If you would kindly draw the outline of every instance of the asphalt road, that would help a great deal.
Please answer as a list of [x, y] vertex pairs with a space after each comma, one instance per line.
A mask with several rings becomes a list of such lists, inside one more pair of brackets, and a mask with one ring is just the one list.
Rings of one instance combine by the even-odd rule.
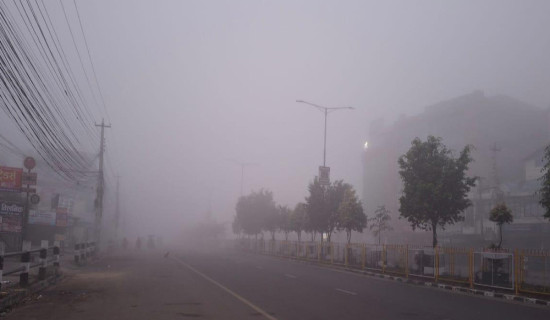
[[164, 258], [161, 253], [151, 254], [137, 254], [106, 258], [98, 263], [72, 275], [60, 285], [48, 290], [8, 315], [8, 319], [185, 319], [191, 318], [208, 319], [445, 319], [550, 319], [550, 308], [527, 305], [488, 298], [456, 293], [337, 271], [309, 264], [263, 256], [238, 253], [191, 253], [187, 252]]

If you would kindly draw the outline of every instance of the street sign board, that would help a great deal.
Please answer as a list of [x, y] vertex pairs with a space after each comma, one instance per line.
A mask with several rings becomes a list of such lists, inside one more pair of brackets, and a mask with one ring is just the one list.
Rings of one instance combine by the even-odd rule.
[[20, 192], [22, 184], [22, 175], [23, 169], [19, 168], [6, 167], [0, 166], [0, 191], [13, 192]]
[[31, 170], [36, 166], [36, 162], [34, 158], [32, 157], [26, 157], [24, 160], [24, 167], [29, 170]]
[[36, 188], [30, 188], [24, 187], [20, 189], [20, 192], [29, 193], [36, 193]]
[[319, 183], [322, 185], [329, 185], [330, 183], [330, 167], [320, 166], [319, 167]]
[[23, 172], [22, 175], [22, 185], [36, 185], [37, 183], [37, 173], [35, 172]]

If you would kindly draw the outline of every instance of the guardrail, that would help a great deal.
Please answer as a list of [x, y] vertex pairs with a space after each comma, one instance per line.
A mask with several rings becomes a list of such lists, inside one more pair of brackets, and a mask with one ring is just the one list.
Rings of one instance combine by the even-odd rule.
[[[54, 276], [57, 277], [59, 273], [60, 259], [60, 247], [58, 242], [55, 242], [53, 246], [49, 246], [49, 242], [46, 240], [42, 240], [40, 248], [31, 249], [31, 243], [28, 241], [23, 241], [22, 247], [22, 251], [5, 253], [4, 245], [0, 243], [0, 287], [1, 289], [3, 277], [19, 273], [19, 285], [24, 287], [29, 285], [29, 274], [31, 269], [38, 268], [38, 280], [46, 280], [46, 271], [49, 264], [53, 263], [54, 271]], [[5, 270], [6, 260], [11, 258], [19, 258], [19, 266], [11, 269]], [[38, 262], [33, 262], [37, 259], [32, 259], [38, 256]]]
[[77, 265], [83, 265], [87, 263], [89, 259], [90, 259], [96, 256], [97, 252], [97, 247], [95, 242], [83, 242], [81, 243], [76, 243], [74, 246], [74, 263]]
[[254, 252], [304, 260], [308, 260], [383, 273], [409, 277], [423, 278], [435, 282], [448, 282], [460, 284], [471, 288], [478, 287], [483, 287], [520, 293], [550, 295], [550, 252], [538, 250], [499, 250], [445, 247], [427, 247], [408, 245], [385, 245], [328, 243], [267, 240], [261, 239], [239, 239], [237, 243], [239, 248]]

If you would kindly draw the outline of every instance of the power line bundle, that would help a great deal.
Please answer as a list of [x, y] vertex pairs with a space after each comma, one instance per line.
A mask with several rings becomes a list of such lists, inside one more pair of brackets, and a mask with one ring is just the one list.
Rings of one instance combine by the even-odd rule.
[[[38, 153], [51, 168], [67, 180], [81, 180], [89, 174], [93, 161], [82, 153], [85, 143], [90, 147], [96, 147], [99, 143], [93, 127], [94, 118], [83, 92], [79, 85], [48, 11], [43, 1], [33, 0], [14, 0], [13, 5], [9, 5], [5, 2], [0, 2], [0, 106], [13, 121]], [[96, 85], [95, 92], [87, 72], [70, 24], [65, 6], [60, 2], [89, 90], [94, 101], [100, 100], [106, 112], [105, 104], [97, 80], [76, 3], [73, 1], [84, 40]], [[95, 99], [98, 92], [101, 99]]]

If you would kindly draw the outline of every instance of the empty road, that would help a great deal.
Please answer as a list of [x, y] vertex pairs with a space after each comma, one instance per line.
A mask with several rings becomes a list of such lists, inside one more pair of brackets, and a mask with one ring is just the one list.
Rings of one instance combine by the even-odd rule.
[[450, 292], [348, 273], [298, 262], [235, 252], [213, 253], [172, 252], [167, 259], [161, 253], [131, 254], [109, 257], [70, 276], [61, 284], [44, 292], [41, 297], [17, 309], [8, 315], [9, 319], [185, 319], [189, 318], [212, 319], [451, 319], [549, 319], [550, 308], [528, 305], [488, 298]]

